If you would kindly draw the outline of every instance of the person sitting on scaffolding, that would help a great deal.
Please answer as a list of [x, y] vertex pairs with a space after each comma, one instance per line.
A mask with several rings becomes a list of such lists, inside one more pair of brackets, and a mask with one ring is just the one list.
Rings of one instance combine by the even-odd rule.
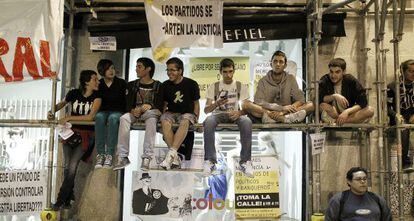
[[[390, 119], [390, 125], [395, 125], [397, 119], [402, 123], [410, 124], [414, 124], [414, 91], [413, 87], [414, 81], [414, 60], [410, 59], [405, 61], [401, 63], [400, 67], [401, 75], [401, 79], [399, 87], [400, 93], [400, 115], [397, 116], [396, 95], [396, 81], [390, 83], [387, 87], [387, 99], [388, 115]], [[408, 154], [410, 143], [410, 129], [405, 129], [401, 131], [402, 149], [402, 164], [404, 172], [414, 172], [411, 160]]]
[[314, 110], [313, 102], [305, 102], [304, 93], [299, 88], [295, 76], [286, 73], [285, 69], [287, 66], [287, 58], [285, 53], [281, 51], [276, 51], [272, 56], [270, 64], [272, 68], [264, 77], [259, 80], [255, 95], [254, 96], [254, 103], [246, 101], [243, 106], [243, 110], [246, 111], [254, 123], [262, 122], [263, 123], [274, 123], [278, 122], [283, 123], [301, 123], [306, 117], [310, 113]]
[[[183, 62], [179, 58], [173, 57], [166, 61], [167, 69], [166, 69], [169, 79], [162, 83], [162, 95], [164, 103], [163, 114], [161, 117], [162, 130], [164, 139], [169, 149], [169, 150], [160, 166], [167, 170], [173, 168], [181, 168], [181, 160], [178, 155], [177, 151], [180, 147], [186, 137], [189, 127], [197, 123], [200, 109], [199, 102], [200, 94], [199, 87], [196, 81], [183, 76], [184, 70]], [[178, 123], [179, 125], [175, 133], [173, 132], [173, 123]]]
[[234, 72], [234, 62], [230, 59], [226, 58], [220, 61], [220, 73], [222, 77], [222, 80], [209, 85], [206, 94], [206, 103], [204, 111], [207, 114], [212, 112], [212, 115], [208, 116], [203, 123], [204, 129], [204, 150], [205, 150], [203, 175], [208, 176], [215, 171], [215, 164], [217, 161], [215, 145], [215, 129], [219, 123], [236, 123], [238, 126], [240, 131], [241, 147], [239, 167], [244, 174], [249, 177], [253, 177], [253, 169], [251, 161], [252, 129], [252, 122], [239, 107], [239, 102], [243, 102], [249, 98], [247, 85], [242, 85], [241, 82], [233, 80]]
[[367, 95], [365, 89], [357, 79], [350, 74], [346, 74], [346, 63], [344, 59], [340, 58], [333, 58], [328, 65], [330, 72], [321, 77], [319, 84], [319, 104], [321, 112], [321, 120], [326, 123], [333, 124], [342, 125], [345, 123], [360, 123], [368, 121], [374, 115], [374, 111], [372, 107], [368, 106]]
[[141, 166], [142, 171], [149, 170], [149, 166], [153, 155], [153, 149], [155, 145], [156, 132], [158, 119], [161, 115], [162, 102], [160, 95], [161, 82], [152, 79], [155, 72], [155, 64], [150, 58], [142, 57], [136, 60], [136, 71], [138, 79], [130, 82], [127, 85], [126, 105], [129, 112], [121, 116], [120, 120], [117, 150], [118, 159], [116, 164], [113, 169], [117, 170], [125, 168], [130, 162], [128, 157], [130, 146], [130, 130], [131, 124], [138, 121], [145, 122], [145, 132], [143, 144], [143, 150]]

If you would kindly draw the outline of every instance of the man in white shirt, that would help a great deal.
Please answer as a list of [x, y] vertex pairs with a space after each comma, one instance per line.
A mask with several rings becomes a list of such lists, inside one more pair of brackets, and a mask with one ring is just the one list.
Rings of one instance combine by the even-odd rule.
[[217, 160], [215, 146], [215, 132], [216, 126], [220, 123], [236, 123], [240, 129], [241, 148], [239, 168], [246, 176], [253, 177], [253, 170], [251, 160], [252, 127], [252, 122], [240, 108], [241, 104], [249, 98], [247, 85], [242, 85], [240, 82], [233, 80], [234, 72], [234, 63], [231, 59], [225, 58], [220, 63], [220, 73], [222, 77], [222, 80], [214, 83], [209, 86], [207, 90], [206, 101], [204, 112], [207, 114], [213, 112], [203, 123], [204, 129], [204, 140], [205, 160], [203, 172], [205, 176], [209, 176], [215, 169], [215, 164]]

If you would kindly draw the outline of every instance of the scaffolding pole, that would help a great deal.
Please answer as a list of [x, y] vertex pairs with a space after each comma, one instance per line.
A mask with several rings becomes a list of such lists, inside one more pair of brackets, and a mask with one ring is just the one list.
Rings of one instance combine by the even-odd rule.
[[[375, 66], [376, 80], [375, 85], [376, 83], [377, 112], [377, 116], [376, 121], [378, 125], [383, 125], [383, 118], [381, 106], [383, 101], [382, 98], [382, 86], [384, 85], [380, 55], [380, 40], [379, 35], [380, 25], [379, 4], [379, 0], [375, 0], [374, 6], [375, 8], [375, 16], [374, 20], [375, 24], [375, 38], [373, 39], [375, 46]], [[383, 165], [383, 156], [382, 152], [384, 147], [383, 143], [383, 137], [384, 131], [383, 127], [379, 127], [377, 135], [377, 152], [378, 156], [377, 157], [377, 163], [378, 171], [382, 171], [384, 170]], [[383, 173], [381, 172], [379, 174], [379, 191], [380, 195], [384, 195], [384, 182]]]
[[[401, 8], [399, 20], [399, 24], [397, 18], [397, 1], [394, 0], [392, 3], [393, 9], [393, 38], [390, 43], [393, 43], [394, 55], [394, 76], [396, 81], [395, 90], [396, 106], [399, 108], [396, 108], [397, 115], [400, 115], [400, 88], [399, 90], [400, 84], [400, 79], [398, 75], [399, 65], [399, 43], [401, 40], [404, 20], [404, 16], [405, 0], [401, 0]], [[402, 148], [401, 131], [400, 124], [399, 120], [396, 120], [396, 128], [397, 146], [398, 178], [398, 202], [404, 202], [403, 194], [403, 190], [404, 182], [403, 184], [402, 165]], [[403, 203], [399, 205], [398, 216], [400, 220], [404, 220]]]

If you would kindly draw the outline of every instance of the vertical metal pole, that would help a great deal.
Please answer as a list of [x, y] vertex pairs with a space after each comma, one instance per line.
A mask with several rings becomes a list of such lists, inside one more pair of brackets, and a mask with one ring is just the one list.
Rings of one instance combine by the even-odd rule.
[[[46, 204], [47, 203], [46, 207], [49, 208], [51, 207], [51, 201], [53, 170], [53, 160], [54, 156], [53, 152], [54, 146], [55, 132], [54, 134], [55, 129], [55, 125], [51, 123], [49, 133], [49, 143], [48, 158], [47, 171], [48, 169], [47, 184], [47, 196], [46, 194], [47, 200]], [[56, 104], [56, 100], [57, 82], [56, 78], [52, 78], [52, 105], [51, 110], [53, 114], [55, 112]]]
[[[306, 176], [306, 181], [308, 185], [304, 185], [306, 186], [306, 191], [308, 198], [306, 201], [306, 210], [309, 213], [305, 215], [307, 220], [311, 217], [313, 210], [313, 176], [313, 166], [312, 161], [311, 148], [306, 148], [306, 165], [307, 169]], [[307, 41], [306, 50], [306, 64], [307, 82], [311, 82], [310, 72], [311, 68], [311, 62], [310, 58], [312, 51], [312, 36], [311, 29], [312, 21], [308, 16], [307, 21], [307, 36], [306, 43]], [[308, 89], [308, 98], [312, 91]], [[312, 85], [308, 83], [308, 88]]]
[[[314, 60], [314, 64], [313, 81], [315, 89], [315, 121], [319, 126], [319, 86], [317, 78], [318, 55], [318, 43], [321, 38], [322, 30], [322, 5], [321, 0], [315, 0], [315, 10], [317, 14], [317, 18], [314, 24], [314, 33], [313, 46]], [[321, 179], [320, 156], [315, 156], [315, 162], [316, 166], [317, 176], [315, 183], [316, 187], [316, 211], [319, 212], [321, 211], [320, 205], [321, 201], [321, 187], [320, 183]]]
[[[383, 135], [383, 142], [384, 146], [383, 150], [384, 156], [383, 155], [384, 163], [384, 171], [386, 171], [386, 181], [384, 182], [385, 186], [383, 188], [385, 192], [384, 194], [386, 197], [387, 202], [390, 203], [390, 179], [391, 175], [390, 170], [390, 149], [388, 143], [389, 142], [388, 138], [388, 134], [385, 132]], [[387, 99], [386, 95], [387, 85], [386, 77], [387, 75], [387, 65], [386, 54], [388, 51], [388, 49], [384, 49], [384, 42], [382, 38], [381, 41], [381, 48], [382, 70], [382, 74], [384, 83], [382, 88], [382, 92], [383, 100], [382, 109], [385, 110], [387, 109], [387, 103], [385, 102]], [[383, 116], [383, 119], [386, 119], [386, 112], [384, 111], [382, 112]]]
[[383, 83], [382, 78], [383, 80], [381, 69], [380, 47], [379, 28], [380, 17], [379, 14], [379, 0], [375, 0], [374, 4], [375, 10], [375, 19], [374, 17], [375, 25], [375, 36], [374, 40], [375, 46], [376, 81], [377, 108], [377, 125], [379, 125], [378, 132], [377, 142], [378, 142], [377, 148], [378, 152], [377, 161], [377, 165], [379, 173], [379, 191], [380, 195], [384, 195], [383, 182], [383, 152], [382, 152], [384, 147], [383, 144], [383, 118], [382, 111], [383, 113], [382, 105], [383, 99], [382, 93], [383, 93], [382, 89]]
[[[394, 55], [394, 75], [396, 82], [396, 106], [397, 114], [400, 115], [400, 88], [399, 90], [400, 84], [400, 80], [398, 75], [399, 65], [399, 42], [401, 37], [400, 33], [396, 33], [399, 31], [397, 16], [397, 1], [393, 0], [393, 38], [391, 42], [393, 43]], [[396, 123], [397, 129], [396, 128], [397, 134], [396, 132], [397, 138], [397, 150], [398, 158], [397, 156], [398, 168], [398, 201], [403, 203], [403, 188], [404, 182], [403, 184], [402, 167], [402, 153], [401, 132], [400, 123], [397, 119]], [[402, 203], [399, 207], [398, 215], [400, 220], [403, 220], [403, 207]], [[401, 13], [404, 13], [402, 8]], [[400, 19], [402, 18], [404, 17], [400, 17]]]

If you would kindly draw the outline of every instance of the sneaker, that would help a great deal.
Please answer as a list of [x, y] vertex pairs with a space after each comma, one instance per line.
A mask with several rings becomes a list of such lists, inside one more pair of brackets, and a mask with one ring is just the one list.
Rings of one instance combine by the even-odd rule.
[[267, 113], [268, 112], [264, 112], [262, 116], [262, 123], [266, 124], [267, 123], [276, 123], [276, 121], [271, 118]]
[[239, 164], [240, 169], [246, 177], [253, 178], [254, 176], [252, 162], [250, 161], [245, 161], [247, 162], [243, 162]]
[[306, 115], [306, 111], [305, 110], [301, 110], [294, 113], [288, 114], [284, 116], [284, 123], [299, 123], [303, 121], [305, 119]]
[[404, 173], [410, 173], [414, 172], [414, 169], [411, 163], [403, 165], [403, 169], [402, 167]]
[[142, 159], [141, 166], [142, 167], [140, 167], [142, 171], [148, 171], [149, 169], [151, 158], [147, 157], [143, 157]]
[[113, 170], [119, 170], [124, 168], [130, 164], [130, 161], [128, 157], [122, 157], [118, 158], [117, 164], [113, 167]]
[[112, 168], [112, 155], [106, 155], [105, 160], [103, 164], [103, 168], [109, 169]]
[[99, 154], [96, 156], [96, 160], [95, 169], [102, 168], [105, 160], [105, 155], [101, 154]]
[[175, 155], [177, 155], [176, 151], [174, 150], [169, 150], [166, 155], [164, 160], [162, 161], [160, 165], [163, 169], [167, 170], [171, 169], [171, 166], [174, 160]]
[[203, 176], [206, 177], [210, 176], [216, 169], [216, 164], [209, 160], [205, 160], [207, 161], [204, 161], [203, 170]]
[[171, 165], [171, 169], [181, 169], [181, 159], [178, 155], [177, 153], [174, 157], [173, 161]]
[[335, 119], [334, 119], [330, 116], [328, 115], [326, 111], [322, 111], [321, 116], [321, 118], [322, 122], [327, 123], [331, 125], [335, 125]]

